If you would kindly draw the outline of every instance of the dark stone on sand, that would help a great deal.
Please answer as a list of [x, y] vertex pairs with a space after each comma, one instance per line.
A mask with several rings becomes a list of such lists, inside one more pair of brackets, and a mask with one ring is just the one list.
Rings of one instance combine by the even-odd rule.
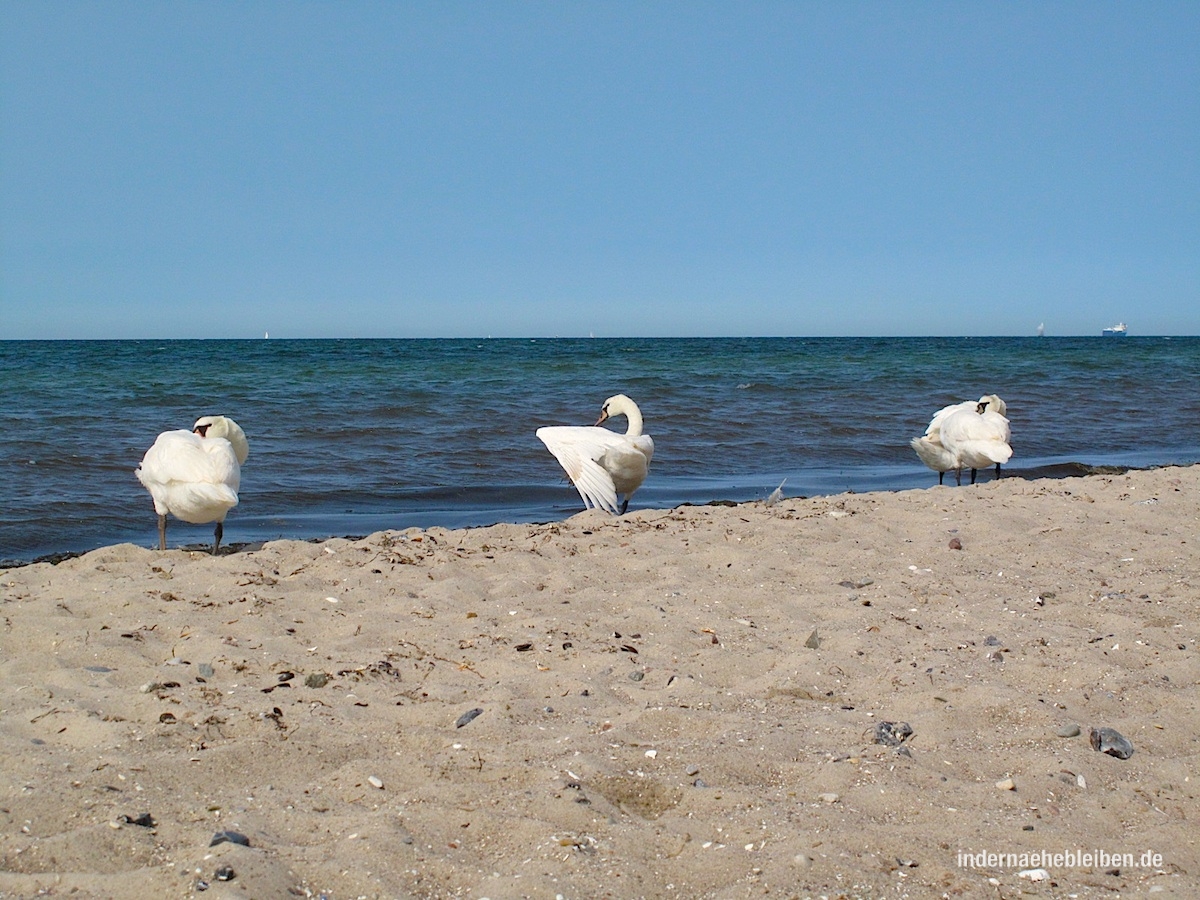
[[475, 708], [466, 712], [459, 717], [455, 724], [455, 728], [461, 728], [468, 724], [485, 711], [481, 708]]
[[1133, 744], [1120, 733], [1113, 728], [1103, 727], [1098, 729], [1094, 728], [1090, 730], [1090, 742], [1094, 750], [1105, 753], [1120, 759], [1129, 759], [1134, 752]]
[[239, 832], [228, 830], [215, 833], [210, 843], [210, 847], [218, 845], [225, 842], [250, 847], [251, 845], [249, 838]]

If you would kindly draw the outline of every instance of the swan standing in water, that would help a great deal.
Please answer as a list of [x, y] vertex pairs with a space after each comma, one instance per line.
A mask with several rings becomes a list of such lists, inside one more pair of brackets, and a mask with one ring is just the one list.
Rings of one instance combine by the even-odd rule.
[[951, 415], [961, 411], [978, 413], [981, 405], [989, 412], [1002, 417], [1006, 415], [1006, 403], [995, 394], [983, 395], [978, 401], [966, 401], [944, 407], [934, 415], [924, 435], [911, 439], [910, 444], [924, 464], [939, 475], [938, 485], [942, 485], [945, 472], [962, 469], [954, 454], [947, 450], [942, 439], [942, 426]]
[[995, 466], [996, 477], [1000, 478], [1001, 464], [1007, 462], [1012, 456], [1010, 423], [1004, 414], [1006, 407], [995, 395], [989, 395], [1000, 403], [998, 410], [989, 403], [989, 396], [981, 398], [975, 409], [958, 410], [947, 416], [941, 424], [941, 442], [946, 451], [953, 457], [957, 481], [961, 485], [961, 469], [965, 466], [971, 468], [971, 484], [975, 483], [978, 470]]
[[[618, 394], [605, 401], [595, 426], [550, 426], [537, 429], [536, 435], [557, 459], [580, 494], [587, 508], [602, 508], [614, 514], [625, 514], [632, 493], [644, 482], [654, 450], [653, 441], [649, 435], [642, 434], [643, 420], [639, 407], [626, 395]], [[624, 435], [599, 427], [608, 419], [620, 415], [627, 416], [628, 427]], [[618, 509], [618, 494], [625, 495]]]
[[143, 458], [135, 474], [151, 495], [158, 518], [159, 550], [166, 550], [166, 515], [194, 524], [215, 522], [213, 554], [217, 553], [223, 533], [223, 522], [229, 509], [237, 505], [241, 466], [248, 456], [249, 448], [244, 432], [232, 419], [222, 416], [204, 416], [197, 420], [192, 431], [178, 430], [161, 433]]

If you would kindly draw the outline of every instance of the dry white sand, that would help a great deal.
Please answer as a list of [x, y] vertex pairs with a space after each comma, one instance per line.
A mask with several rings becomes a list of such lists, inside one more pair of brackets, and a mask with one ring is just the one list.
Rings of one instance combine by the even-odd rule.
[[[381, 897], [1051, 897], [1200, 896], [1198, 653], [1200, 466], [1064, 480], [1003, 480], [975, 486], [636, 512], [619, 519], [590, 511], [556, 524], [378, 533], [359, 541], [278, 541], [222, 556], [114, 545], [65, 562], [0, 571], [0, 897]], [[1049, 864], [1040, 882], [1009, 865], [959, 866], [959, 853], [1052, 853], [1132, 853], [1135, 864]], [[1136, 748], [1128, 760], [1092, 750], [1089, 730], [1115, 728]], [[879, 722], [907, 723], [913, 732], [898, 749], [874, 741]], [[222, 831], [243, 835], [250, 844], [210, 843]]]

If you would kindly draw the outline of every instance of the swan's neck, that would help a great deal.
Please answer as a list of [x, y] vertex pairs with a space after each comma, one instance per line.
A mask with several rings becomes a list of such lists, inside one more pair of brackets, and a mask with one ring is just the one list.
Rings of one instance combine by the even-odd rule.
[[635, 405], [631, 404], [624, 409], [628, 422], [628, 426], [626, 432], [626, 436], [635, 437], [642, 435], [643, 423], [643, 418], [638, 408]]

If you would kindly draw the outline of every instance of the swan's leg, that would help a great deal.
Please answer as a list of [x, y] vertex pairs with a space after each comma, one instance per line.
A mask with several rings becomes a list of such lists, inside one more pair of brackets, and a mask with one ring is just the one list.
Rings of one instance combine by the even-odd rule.
[[996, 477], [998, 480], [1001, 476], [1001, 464], [996, 462], [995, 471]]
[[961, 487], [961, 468], [956, 469], [956, 484]]
[[214, 531], [214, 541], [212, 553], [213, 555], [217, 554], [219, 545], [223, 534], [223, 523], [219, 521], [216, 524]]
[[624, 515], [627, 510], [628, 505], [629, 501], [629, 495], [625, 495], [624, 499], [620, 508], [620, 515]]
[[976, 483], [977, 470], [973, 467], [971, 470], [971, 477], [970, 482], [972, 485]]
[[159, 546], [160, 550], [166, 550], [166, 514], [160, 514], [158, 518]]
[[939, 478], [938, 483], [940, 487], [943, 483], [944, 472], [939, 472]]

